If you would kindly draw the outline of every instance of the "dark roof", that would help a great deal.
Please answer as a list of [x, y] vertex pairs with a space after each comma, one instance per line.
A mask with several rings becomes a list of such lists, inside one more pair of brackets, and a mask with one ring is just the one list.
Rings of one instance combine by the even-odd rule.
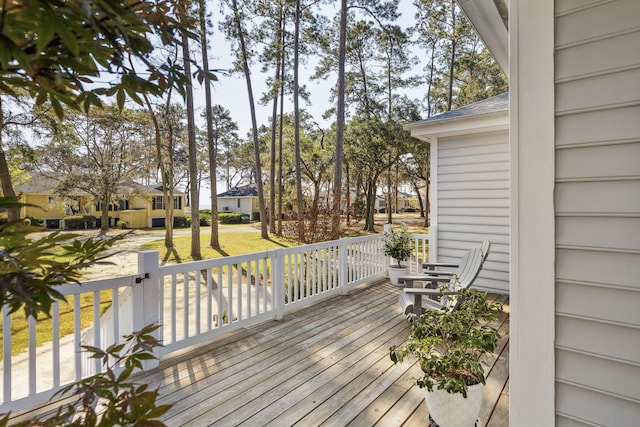
[[457, 109], [436, 115], [424, 120], [412, 123], [414, 125], [436, 122], [453, 119], [457, 119], [476, 116], [510, 110], [509, 109], [509, 93], [507, 92]]
[[[17, 193], [38, 194], [47, 194], [51, 195], [56, 194], [57, 188], [60, 182], [37, 172], [31, 172], [31, 178], [27, 181], [17, 186], [15, 189]], [[162, 184], [142, 185], [134, 182], [122, 184], [118, 186], [118, 191], [122, 194], [136, 193], [141, 194], [162, 195]], [[87, 195], [86, 191], [75, 190], [70, 195]], [[180, 191], [174, 190], [174, 195], [179, 195], [184, 194]]]
[[218, 194], [217, 197], [245, 197], [258, 196], [258, 192], [256, 187], [244, 186], [246, 187], [234, 187], [223, 193]]

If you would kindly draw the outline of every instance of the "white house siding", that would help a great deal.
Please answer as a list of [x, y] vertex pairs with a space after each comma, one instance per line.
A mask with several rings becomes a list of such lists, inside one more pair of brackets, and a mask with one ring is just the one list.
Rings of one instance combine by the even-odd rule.
[[630, 426], [640, 424], [640, 282], [640, 0], [601, 1], [555, 0], [556, 157], [556, 179], [555, 196], [556, 230], [556, 425], [591, 425]]
[[465, 250], [477, 245], [485, 239], [491, 240], [492, 244], [490, 254], [474, 286], [491, 291], [505, 293], [509, 292], [509, 153], [508, 130], [485, 132], [438, 138], [437, 149], [437, 186], [438, 262], [454, 262], [460, 258]]

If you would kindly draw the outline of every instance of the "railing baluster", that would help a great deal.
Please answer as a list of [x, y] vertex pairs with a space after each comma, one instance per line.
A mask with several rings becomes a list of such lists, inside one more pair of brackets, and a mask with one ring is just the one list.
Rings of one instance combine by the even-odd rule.
[[233, 306], [233, 265], [229, 263], [228, 268], [228, 275], [227, 273], [228, 281], [228, 311], [227, 315], [229, 324], [231, 323], [234, 315]]
[[29, 341], [28, 347], [29, 383], [29, 390], [28, 392], [29, 396], [36, 394], [36, 375], [37, 377], [36, 368], [36, 320], [33, 316], [29, 316], [28, 321], [28, 329]]
[[207, 331], [212, 331], [212, 315], [213, 317], [212, 308], [212, 300], [213, 296], [212, 285], [212, 280], [213, 270], [214, 269], [210, 268], [206, 270], [207, 278], [207, 314], [206, 312], [207, 320]]
[[217, 327], [221, 327], [223, 323], [223, 293], [222, 295], [223, 280], [222, 276], [223, 270], [223, 266], [218, 267], [217, 293], [217, 298], [218, 316]]
[[201, 283], [201, 276], [200, 271], [196, 271], [195, 282], [195, 334], [200, 336], [201, 308], [201, 291], [200, 287]]
[[171, 342], [175, 344], [177, 337], [176, 328], [177, 330], [177, 274], [171, 274]]
[[246, 279], [247, 283], [246, 288], [247, 289], [246, 294], [246, 301], [247, 309], [246, 318], [251, 317], [252, 299], [252, 289], [253, 277], [252, 262], [250, 259], [247, 263], [247, 272]]
[[75, 359], [76, 381], [80, 380], [82, 376], [82, 360], [83, 352], [80, 346], [81, 344], [81, 333], [80, 312], [81, 314], [80, 305], [80, 295], [75, 294], [74, 297], [74, 339]]
[[[101, 336], [100, 331], [101, 327], [100, 322], [100, 292], [96, 290], [93, 294], [93, 330], [94, 334], [93, 341], [93, 345], [98, 348], [102, 347], [100, 340], [101, 340]], [[94, 361], [94, 365], [95, 373], [101, 372], [101, 359], [97, 358]]]
[[53, 387], [56, 388], [60, 386], [60, 345], [59, 308], [59, 304], [56, 300], [52, 305], [52, 355], [53, 383]]
[[12, 399], [11, 386], [12, 388], [12, 354], [11, 356], [12, 348], [12, 344], [11, 340], [12, 336], [11, 329], [11, 317], [9, 313], [9, 306], [3, 304], [2, 308], [3, 320], [3, 396], [3, 402], [10, 402]]
[[183, 318], [183, 339], [189, 338], [189, 288], [190, 280], [188, 270], [183, 273]]
[[120, 338], [120, 330], [119, 319], [120, 315], [119, 310], [119, 290], [117, 287], [112, 290], [113, 324], [113, 338], [114, 344], [119, 344]]
[[[238, 263], [237, 274], [237, 316], [238, 320], [242, 320], [242, 302], [243, 298], [242, 287], [242, 282], [243, 282], [242, 278], [243, 262]], [[230, 319], [230, 323], [233, 321]]]

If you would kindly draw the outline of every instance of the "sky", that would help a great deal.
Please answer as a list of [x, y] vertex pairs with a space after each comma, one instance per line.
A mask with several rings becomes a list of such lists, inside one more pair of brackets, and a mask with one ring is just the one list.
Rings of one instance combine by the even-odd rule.
[[[227, 74], [217, 73], [219, 81], [214, 83], [212, 93], [213, 97], [212, 104], [220, 104], [230, 111], [232, 117], [238, 124], [240, 137], [245, 138], [251, 130], [251, 119], [245, 79], [242, 74]], [[305, 86], [310, 95], [310, 105], [301, 101], [301, 107], [307, 110], [321, 126], [329, 126], [335, 119], [322, 120], [322, 115], [331, 105], [329, 101], [329, 92], [336, 85], [337, 75], [333, 75], [326, 80], [316, 80], [312, 81], [308, 78], [313, 70], [313, 64], [303, 64], [300, 70], [300, 84]], [[233, 57], [230, 44], [216, 26], [213, 36], [209, 36], [209, 64], [211, 69], [230, 69], [233, 61]], [[266, 79], [273, 76], [273, 72], [261, 73], [261, 64], [254, 64], [251, 70], [254, 96], [258, 100], [267, 89]], [[399, 10], [401, 15], [397, 23], [404, 28], [412, 26], [415, 8], [410, 0], [400, 0]], [[258, 125], [267, 123], [271, 114], [272, 104], [264, 105], [256, 104], [257, 118]], [[195, 86], [194, 101], [198, 112], [205, 109], [204, 90]], [[209, 189], [204, 187], [201, 189], [200, 206], [203, 210], [210, 207]], [[325, 7], [327, 16], [334, 16], [338, 14], [339, 8], [339, 2], [337, 1]], [[293, 107], [291, 101], [285, 98], [285, 112], [293, 112]], [[218, 193], [226, 190], [226, 183], [218, 183]], [[199, 113], [195, 116], [200, 120]], [[215, 13], [219, 13], [216, 8]]]
[[[219, 81], [213, 85], [213, 103], [222, 105], [230, 111], [233, 118], [238, 124], [240, 131], [240, 136], [244, 137], [250, 130], [250, 116], [246, 84], [243, 75], [238, 74], [230, 75], [218, 74]], [[301, 103], [301, 107], [307, 109], [320, 125], [332, 123], [332, 119], [322, 122], [322, 115], [330, 106], [328, 98], [329, 92], [336, 82], [337, 75], [331, 77], [325, 81], [312, 81], [308, 78], [313, 68], [313, 64], [301, 65], [301, 72], [300, 83], [305, 86], [310, 94], [311, 106]], [[210, 41], [210, 69], [230, 69], [233, 60], [230, 44], [216, 27], [213, 36]], [[267, 77], [273, 77], [273, 72], [261, 73], [260, 64], [255, 64], [252, 68], [252, 84], [255, 97], [259, 98], [267, 89], [266, 82]], [[398, 22], [404, 29], [412, 24], [415, 7], [410, 0], [400, 0], [399, 8], [401, 16]], [[271, 105], [262, 106], [257, 104], [258, 125], [266, 123], [271, 114]], [[326, 6], [326, 16], [337, 15], [340, 2], [334, 2], [334, 4]], [[197, 92], [195, 101], [197, 106], [200, 110], [204, 109], [204, 96], [201, 90]], [[292, 111], [293, 107], [290, 102], [286, 100], [285, 111]]]

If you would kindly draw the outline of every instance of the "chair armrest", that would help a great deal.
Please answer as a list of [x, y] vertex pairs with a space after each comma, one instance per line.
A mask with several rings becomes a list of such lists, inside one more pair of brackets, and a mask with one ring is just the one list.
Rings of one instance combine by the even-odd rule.
[[448, 295], [457, 295], [459, 291], [441, 291], [437, 289], [421, 288], [404, 288], [404, 292], [408, 294], [414, 294], [435, 296]]
[[422, 266], [424, 269], [441, 268], [439, 267], [450, 268], [458, 268], [460, 264], [450, 263], [423, 263]]
[[426, 270], [422, 272], [423, 275], [434, 276], [449, 276], [449, 277], [454, 275], [458, 273], [452, 271], [432, 270]]
[[398, 278], [398, 284], [406, 284], [409, 288], [413, 287], [413, 282], [450, 282], [452, 277], [448, 276], [443, 277], [424, 275], [411, 275], [409, 276], [402, 276]]

